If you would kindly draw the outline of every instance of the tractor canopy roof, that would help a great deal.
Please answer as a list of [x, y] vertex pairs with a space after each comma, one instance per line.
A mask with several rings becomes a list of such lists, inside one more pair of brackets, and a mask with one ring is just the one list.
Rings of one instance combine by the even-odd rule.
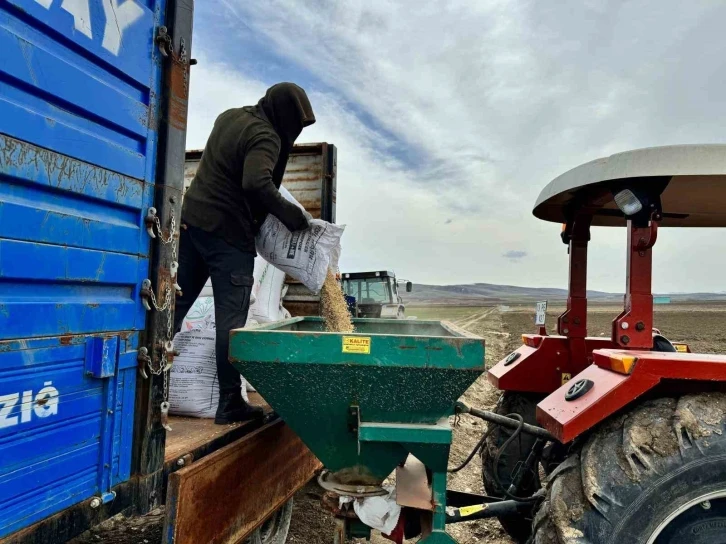
[[649, 206], [659, 205], [662, 211], [661, 226], [680, 227], [726, 227], [726, 145], [713, 144], [709, 145], [684, 145], [639, 149], [616, 154], [583, 164], [557, 177], [544, 188], [537, 199], [533, 212], [536, 217], [548, 221], [563, 223], [577, 214], [592, 214], [592, 226], [626, 226], [626, 216], [621, 210], [624, 201], [618, 206], [614, 197], [626, 190]]
[[392, 271], [381, 271], [359, 272], [342, 273], [342, 279], [349, 279], [353, 280], [360, 279], [365, 279], [379, 277], [391, 277], [391, 278], [395, 277], [395, 273]]

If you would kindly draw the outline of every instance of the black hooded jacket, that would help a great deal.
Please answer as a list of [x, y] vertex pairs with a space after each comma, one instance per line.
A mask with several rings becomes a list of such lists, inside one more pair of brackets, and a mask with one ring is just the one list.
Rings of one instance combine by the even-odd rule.
[[310, 103], [303, 89], [292, 83], [281, 83], [271, 87], [257, 105], [225, 111], [217, 118], [204, 150], [197, 172], [184, 198], [182, 216], [183, 222], [218, 235], [242, 251], [255, 252], [254, 238], [266, 216], [270, 213], [279, 219], [292, 231], [303, 228], [308, 224], [300, 208], [289, 202], [278, 192], [292, 146], [304, 127], [315, 123], [315, 118]]

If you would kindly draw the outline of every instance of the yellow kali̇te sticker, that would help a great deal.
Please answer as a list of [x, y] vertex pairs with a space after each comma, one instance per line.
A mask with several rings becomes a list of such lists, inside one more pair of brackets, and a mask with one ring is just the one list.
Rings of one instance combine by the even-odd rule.
[[366, 354], [370, 354], [371, 344], [371, 337], [343, 336], [342, 345], [342, 352], [345, 353]]

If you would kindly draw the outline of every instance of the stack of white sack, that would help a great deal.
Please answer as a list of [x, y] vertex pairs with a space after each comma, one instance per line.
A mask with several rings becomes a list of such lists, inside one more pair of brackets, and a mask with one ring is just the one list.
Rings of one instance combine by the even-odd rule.
[[[213, 292], [210, 280], [208, 281], [182, 323], [181, 330], [175, 337], [175, 349], [179, 354], [175, 359], [170, 374], [169, 394], [170, 412], [175, 415], [208, 418], [214, 417], [219, 397], [217, 377], [215, 349], [215, 321]], [[284, 291], [285, 274], [265, 261], [260, 257], [256, 257], [253, 275], [254, 279], [251, 295], [251, 303], [245, 328], [289, 318], [290, 314], [282, 306]], [[247, 391], [254, 391], [253, 387], [243, 379], [242, 384], [242, 395], [247, 401]]]
[[[289, 318], [290, 314], [281, 304], [286, 291], [285, 280], [285, 273], [274, 267], [258, 256], [255, 260], [253, 276], [254, 280], [250, 300], [250, 305], [247, 322], [245, 328], [262, 323], [269, 323]], [[211, 280], [208, 280], [197, 299], [190, 309], [181, 326], [181, 332], [196, 330], [215, 330], [215, 322], [213, 292]]]

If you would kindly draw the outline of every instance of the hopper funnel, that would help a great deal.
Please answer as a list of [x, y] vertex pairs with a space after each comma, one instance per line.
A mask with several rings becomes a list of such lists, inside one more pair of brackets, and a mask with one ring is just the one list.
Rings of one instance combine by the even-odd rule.
[[377, 485], [412, 453], [432, 470], [445, 473], [451, 436], [447, 418], [453, 414], [456, 401], [484, 371], [484, 341], [449, 324], [432, 321], [369, 319], [354, 320], [355, 334], [325, 333], [322, 318], [295, 318], [288, 320], [231, 333], [230, 358], [233, 364], [342, 484]]

